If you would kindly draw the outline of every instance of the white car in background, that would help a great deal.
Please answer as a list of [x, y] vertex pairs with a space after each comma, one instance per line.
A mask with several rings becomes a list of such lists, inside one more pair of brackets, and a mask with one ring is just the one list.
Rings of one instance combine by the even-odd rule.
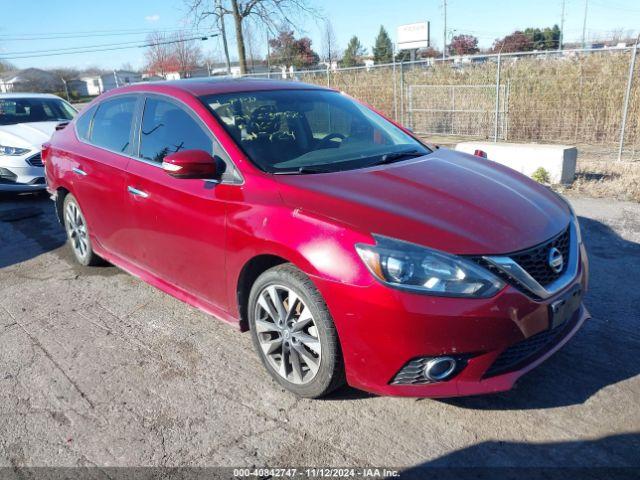
[[48, 141], [58, 124], [70, 121], [77, 112], [71, 105], [59, 97], [51, 94], [25, 93], [0, 94], [0, 191], [25, 191], [44, 190], [46, 186], [44, 171], [41, 155], [41, 147], [43, 143]]

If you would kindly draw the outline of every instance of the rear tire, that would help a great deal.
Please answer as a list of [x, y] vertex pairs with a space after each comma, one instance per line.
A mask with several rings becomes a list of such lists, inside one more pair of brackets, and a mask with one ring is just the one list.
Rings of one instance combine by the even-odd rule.
[[63, 217], [65, 230], [67, 234], [68, 242], [71, 249], [77, 262], [84, 266], [95, 266], [104, 264], [104, 261], [97, 255], [93, 251], [89, 234], [89, 230], [84, 216], [77, 201], [73, 195], [69, 193], [65, 196], [63, 204]]
[[344, 366], [338, 336], [333, 320], [321, 295], [307, 276], [291, 264], [282, 264], [268, 270], [259, 276], [252, 287], [249, 298], [247, 311], [253, 342], [263, 364], [272, 377], [286, 389], [300, 397], [317, 398], [326, 395], [345, 383]]

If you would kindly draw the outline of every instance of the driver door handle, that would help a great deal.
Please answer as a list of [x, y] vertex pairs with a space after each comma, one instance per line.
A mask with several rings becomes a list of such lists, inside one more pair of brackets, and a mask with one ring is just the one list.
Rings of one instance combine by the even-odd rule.
[[148, 198], [149, 194], [148, 193], [128, 185], [127, 189], [130, 194], [144, 198]]

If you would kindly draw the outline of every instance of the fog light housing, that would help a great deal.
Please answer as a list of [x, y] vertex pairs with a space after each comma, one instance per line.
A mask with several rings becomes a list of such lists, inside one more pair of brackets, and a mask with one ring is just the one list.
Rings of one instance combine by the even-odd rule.
[[452, 356], [446, 355], [435, 357], [431, 356], [419, 357], [413, 359], [407, 362], [396, 374], [389, 383], [393, 385], [424, 385], [449, 381], [459, 374], [466, 366], [473, 354], [461, 354]]
[[447, 356], [433, 358], [426, 363], [423, 370], [424, 376], [432, 382], [439, 382], [447, 379], [456, 371], [457, 363], [455, 359]]

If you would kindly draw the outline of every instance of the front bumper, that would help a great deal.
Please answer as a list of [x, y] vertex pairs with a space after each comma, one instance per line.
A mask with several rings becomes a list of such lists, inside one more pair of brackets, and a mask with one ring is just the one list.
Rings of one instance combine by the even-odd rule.
[[46, 189], [44, 166], [38, 166], [30, 165], [27, 160], [37, 156], [37, 152], [31, 152], [22, 156], [0, 156], [0, 191], [36, 191]]
[[[580, 269], [577, 276], [563, 291], [544, 301], [535, 301], [510, 285], [490, 299], [465, 299], [428, 296], [394, 290], [375, 282], [365, 288], [312, 278], [323, 296], [334, 319], [342, 348], [348, 382], [351, 386], [377, 394], [418, 397], [450, 397], [492, 393], [511, 389], [518, 378], [537, 366], [559, 349], [577, 332], [590, 316], [583, 304], [549, 342], [514, 368], [491, 376], [487, 374], [500, 355], [508, 349], [550, 329], [549, 305], [578, 283], [586, 291], [588, 274], [586, 256], [582, 250]], [[422, 357], [434, 357], [443, 355], [464, 358], [465, 366], [450, 380], [440, 382], [405, 385], [392, 384], [393, 380], [409, 361]]]

